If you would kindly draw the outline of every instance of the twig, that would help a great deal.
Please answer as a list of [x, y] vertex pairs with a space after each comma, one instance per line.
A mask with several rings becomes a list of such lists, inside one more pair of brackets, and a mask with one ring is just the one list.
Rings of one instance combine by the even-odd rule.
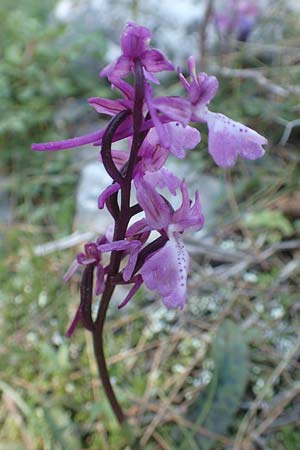
[[153, 437], [159, 445], [161, 449], [166, 450], [172, 450], [172, 449], [169, 445], [162, 437], [159, 433], [155, 432], [153, 433]]
[[[199, 426], [198, 429], [199, 433], [200, 433], [204, 436], [205, 436], [214, 440], [217, 440], [221, 442], [225, 445], [228, 446], [233, 444], [233, 440], [229, 438], [220, 434], [214, 432], [202, 426]], [[195, 426], [195, 424], [193, 423], [181, 416], [177, 415], [174, 414], [173, 420], [183, 426], [189, 429], [194, 430]]]
[[286, 145], [289, 139], [291, 133], [294, 127], [296, 127], [300, 126], [300, 119], [296, 119], [291, 121], [287, 121], [283, 119], [281, 119], [277, 121], [285, 126], [285, 129], [281, 138], [279, 142], [280, 145]]
[[[246, 270], [251, 263], [259, 262], [255, 255], [250, 255], [244, 254], [244, 259], [235, 264], [228, 267], [223, 265], [215, 269], [215, 274], [223, 280], [235, 275]], [[290, 241], [285, 241], [272, 245], [261, 253], [260, 254], [260, 259], [265, 260], [272, 256], [272, 255], [278, 251], [299, 248], [300, 246], [300, 240], [292, 240]]]
[[192, 255], [203, 255], [213, 260], [225, 262], [239, 262], [245, 258], [245, 253], [237, 250], [233, 252], [228, 251], [221, 248], [217, 245], [209, 244], [203, 241], [199, 241], [194, 238], [190, 238], [184, 239], [188, 250]]
[[70, 235], [64, 237], [60, 239], [43, 244], [35, 246], [33, 250], [35, 256], [44, 256], [52, 253], [59, 250], [62, 250], [76, 246], [81, 243], [92, 239], [96, 234], [92, 232], [84, 232], [76, 231]]
[[256, 439], [265, 432], [268, 427], [273, 423], [282, 412], [283, 410], [294, 397], [299, 393], [300, 389], [300, 383], [295, 383], [295, 385], [289, 390], [280, 395], [280, 399], [273, 406], [268, 412], [266, 419], [262, 422], [252, 434], [253, 438]]
[[[166, 344], [170, 345], [171, 343], [179, 341], [186, 337], [186, 333], [178, 332], [170, 337], [164, 338], [166, 339], [161, 339], [161, 338], [146, 344], [141, 348], [131, 348], [112, 356], [108, 358], [108, 364], [111, 365], [115, 364], [129, 358], [137, 355], [144, 352], [148, 351]], [[199, 332], [189, 333], [189, 336], [198, 336]]]
[[205, 12], [203, 20], [201, 24], [200, 31], [200, 66], [202, 71], [204, 69], [203, 68], [205, 64], [206, 42], [207, 34], [207, 28], [209, 24], [213, 8], [213, 6], [214, 0], [207, 0], [207, 3]]
[[281, 283], [282, 282], [286, 280], [291, 277], [291, 276], [295, 271], [300, 270], [300, 258], [299, 256], [286, 264], [280, 272], [278, 277]]
[[162, 405], [156, 416], [155, 416], [150, 424], [146, 430], [141, 440], [142, 445], [146, 445], [151, 436], [155, 431], [156, 428], [159, 424], [163, 418], [165, 414], [170, 407], [177, 395], [185, 381], [187, 376], [189, 375], [197, 363], [202, 360], [204, 355], [201, 353], [197, 355], [196, 354], [192, 362], [186, 369], [182, 374], [170, 393], [166, 402], [162, 404]]
[[235, 441], [234, 445], [233, 450], [240, 450], [242, 447], [242, 443], [246, 432], [250, 425], [251, 421], [257, 412], [262, 402], [270, 388], [277, 380], [290, 363], [292, 359], [296, 356], [299, 351], [300, 347], [300, 334], [299, 334], [293, 347], [287, 354], [286, 356], [279, 364], [272, 373], [266, 383], [264, 387], [258, 395], [250, 410], [246, 414], [239, 428]]
[[259, 70], [251, 69], [234, 69], [226, 67], [221, 67], [214, 65], [210, 66], [210, 71], [225, 77], [234, 78], [253, 79], [257, 84], [273, 94], [283, 97], [287, 97], [292, 94], [300, 95], [300, 86], [290, 86], [290, 85], [283, 87], [279, 85], [272, 82], [263, 75]]

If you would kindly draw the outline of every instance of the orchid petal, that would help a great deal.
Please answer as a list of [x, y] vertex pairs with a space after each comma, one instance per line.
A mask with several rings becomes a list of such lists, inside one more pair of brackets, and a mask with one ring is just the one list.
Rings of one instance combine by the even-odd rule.
[[123, 80], [118, 78], [112, 77], [110, 79], [113, 88], [116, 87], [123, 95], [123, 96], [129, 100], [134, 100], [134, 88], [130, 84]]
[[217, 78], [214, 76], [209, 76], [205, 73], [202, 73], [198, 74], [198, 89], [199, 91], [194, 100], [191, 97], [191, 102], [195, 104], [195, 100], [198, 104], [202, 104], [203, 106], [207, 105], [216, 94], [218, 89], [219, 85]]
[[88, 99], [88, 103], [99, 113], [102, 114], [106, 114], [112, 116], [114, 116], [120, 112], [127, 109], [132, 109], [132, 102], [127, 100], [111, 100], [97, 97], [93, 97]]
[[218, 87], [218, 80], [213, 76], [209, 76], [205, 73], [196, 74], [196, 67], [195, 58], [192, 56], [188, 58], [188, 67], [190, 74], [191, 79], [189, 84], [181, 72], [179, 72], [179, 77], [181, 82], [186, 90], [189, 94], [189, 99], [192, 105], [192, 111], [194, 114], [194, 109], [197, 108], [199, 109], [205, 107], [216, 94]]
[[153, 188], [158, 187], [162, 189], [166, 187], [168, 188], [171, 193], [175, 196], [176, 196], [176, 191], [177, 189], [180, 185], [180, 179], [170, 171], [164, 167], [162, 167], [159, 171], [153, 173], [149, 172], [145, 172], [147, 173], [144, 175], [144, 180], [150, 184]]
[[89, 259], [90, 257], [96, 261], [101, 259], [101, 253], [99, 253], [97, 246], [95, 242], [87, 242], [84, 246], [85, 253]]
[[163, 53], [158, 50], [154, 49], [153, 49], [146, 51], [142, 56], [142, 62], [145, 68], [148, 72], [154, 72], [154, 73], [167, 70], [167, 71], [171, 71], [175, 69], [172, 63], [165, 57]]
[[81, 305], [80, 305], [77, 310], [73, 319], [65, 335], [68, 338], [70, 338], [73, 334], [78, 324], [81, 320], [81, 315], [82, 317], [81, 310]]
[[155, 290], [160, 294], [165, 305], [169, 308], [178, 308], [182, 309], [185, 304], [186, 298], [186, 289], [187, 275], [189, 267], [189, 256], [179, 236], [174, 236], [174, 238], [166, 243], [164, 247], [156, 252], [147, 259], [140, 271], [146, 286], [151, 290]]
[[158, 135], [160, 143], [166, 148], [169, 148], [171, 143], [170, 141], [170, 137], [167, 132], [167, 131], [163, 126], [156, 110], [156, 108], [154, 104], [154, 100], [152, 97], [152, 90], [149, 84], [145, 86], [145, 98], [151, 117], [154, 126]]
[[130, 290], [128, 294], [122, 302], [118, 305], [118, 309], [120, 309], [126, 306], [128, 303], [138, 290], [142, 284], [143, 282], [143, 278], [139, 275], [138, 274], [135, 278], [135, 283], [131, 290]]
[[134, 67], [132, 59], [127, 56], [121, 55], [114, 63], [110, 64], [103, 69], [99, 74], [103, 77], [107, 77], [112, 83], [114, 79], [120, 79], [118, 78], [126, 77]]
[[121, 35], [120, 43], [123, 54], [128, 57], [133, 58], [141, 57], [144, 52], [147, 51], [152, 36], [152, 32], [148, 28], [141, 26], [139, 26], [133, 22], [129, 22], [126, 26]]
[[111, 223], [107, 228], [105, 234], [106, 242], [99, 242], [99, 245], [103, 243], [109, 243], [113, 241], [114, 234], [115, 228], [114, 223]]
[[156, 109], [157, 109], [166, 116], [172, 120], [180, 122], [184, 127], [189, 123], [191, 116], [191, 106], [189, 101], [180, 97], [159, 97], [152, 99], [152, 103]]
[[168, 129], [172, 144], [171, 145], [170, 150], [177, 158], [181, 159], [185, 157], [185, 149], [193, 149], [201, 140], [201, 135], [197, 129], [189, 126], [184, 127], [177, 122], [170, 122], [170, 123], [163, 125]]
[[106, 244], [102, 244], [98, 246], [98, 249], [102, 252], [121, 251], [135, 249], [140, 246], [140, 242], [138, 241], [133, 240], [133, 241], [120, 240], [118, 241], [114, 241]]
[[143, 72], [146, 80], [149, 81], [150, 81], [155, 84], [158, 85], [160, 84], [159, 80], [154, 75], [149, 72], [143, 67]]
[[143, 218], [134, 223], [128, 228], [126, 233], [126, 237], [131, 237], [138, 234], [143, 233], [151, 231], [150, 230], [149, 226], [146, 221], [145, 218]]
[[45, 143], [33, 143], [31, 147], [33, 151], [58, 151], [77, 147], [91, 143], [93, 143], [102, 138], [105, 130], [104, 129], [97, 132], [92, 133], [82, 136], [64, 140], [60, 141], [56, 141]]
[[105, 271], [102, 265], [100, 264], [98, 264], [96, 270], [96, 282], [95, 291], [95, 295], [99, 295], [99, 294], [103, 293], [105, 286], [104, 279]]
[[117, 183], [114, 183], [109, 186], [102, 192], [98, 198], [98, 207], [99, 209], [103, 209], [105, 205], [106, 202], [110, 196], [119, 191], [120, 187], [121, 186]]
[[182, 73], [180, 66], [179, 68], [178, 66], [177, 70], [179, 78], [180, 81], [182, 85], [187, 92], [189, 91], [190, 84], [186, 79]]
[[167, 159], [169, 152], [170, 151], [161, 144], [157, 133], [155, 129], [151, 129], [148, 134], [141, 147], [139, 151], [139, 156], [142, 158], [140, 164], [142, 167], [144, 172], [148, 171], [155, 172], [159, 170], [163, 165]]
[[168, 230], [168, 234], [176, 230], [177, 231], [182, 232], [188, 229], [196, 231], [200, 230], [204, 224], [204, 217], [201, 210], [201, 206], [200, 201], [199, 194], [196, 190], [195, 197], [195, 201], [193, 206], [190, 205], [190, 201], [186, 182], [184, 180], [180, 186], [181, 191], [182, 195], [182, 203], [180, 209], [176, 210], [172, 217], [172, 223]]
[[192, 55], [190, 56], [189, 56], [187, 60], [187, 64], [191, 79], [193, 80], [191, 81], [195, 81], [197, 80], [196, 69], [196, 61], [194, 56]]
[[124, 281], [128, 281], [131, 277], [137, 260], [138, 254], [142, 246], [141, 242], [137, 240], [128, 241], [124, 240], [114, 241], [110, 243], [101, 245], [98, 246], [98, 249], [102, 252], [120, 251], [124, 251], [124, 250], [129, 252], [129, 259], [126, 268], [124, 269], [123, 276]]
[[206, 116], [209, 130], [208, 144], [210, 153], [217, 165], [224, 168], [233, 166], [239, 154], [243, 158], [253, 160], [257, 159], [263, 156], [265, 152], [261, 145], [267, 144], [267, 140], [262, 136], [250, 128], [249, 128], [238, 122], [232, 120], [222, 114], [208, 112]]
[[140, 251], [141, 246], [141, 242], [140, 245], [135, 251], [130, 254], [129, 258], [128, 263], [123, 272], [123, 278], [125, 282], [129, 281], [132, 276], [137, 260], [139, 251]]
[[80, 265], [79, 264], [76, 258], [72, 263], [71, 265], [65, 274], [63, 278], [64, 282], [68, 282], [73, 275], [76, 271]]
[[151, 184], [143, 180], [135, 181], [136, 188], [136, 192], [138, 201], [145, 213], [147, 223], [151, 229], [162, 229], [167, 227], [170, 221], [171, 217], [171, 211], [170, 207], [166, 202], [161, 196], [151, 185]]
[[85, 266], [92, 264], [96, 262], [96, 259], [94, 258], [87, 258], [85, 254], [81, 253], [77, 255], [77, 260], [80, 265], [87, 265]]

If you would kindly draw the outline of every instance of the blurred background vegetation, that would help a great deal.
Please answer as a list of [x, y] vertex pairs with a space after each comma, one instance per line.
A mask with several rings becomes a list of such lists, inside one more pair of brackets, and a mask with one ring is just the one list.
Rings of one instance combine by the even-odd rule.
[[[300, 11], [288, 8], [288, 1], [273, 1], [260, 17], [251, 39], [239, 42], [234, 35], [210, 41], [209, 29], [212, 25], [205, 15], [214, 2], [205, 2], [202, 23], [196, 16], [193, 32], [200, 43], [198, 51], [203, 69], [218, 76], [221, 86], [212, 108], [254, 128], [268, 138], [270, 144], [266, 156], [258, 162], [239, 162], [234, 169], [225, 173], [214, 166], [205, 151], [206, 136], [203, 130], [201, 147], [188, 156], [189, 165], [224, 182], [224, 194], [219, 198], [214, 227], [206, 231], [207, 239], [190, 238], [188, 245], [193, 256], [188, 305], [183, 313], [165, 310], [148, 292], [142, 291], [127, 309], [119, 313], [112, 304], [106, 328], [106, 348], [115, 389], [133, 424], [139, 430], [144, 449], [253, 450], [300, 450], [300, 363], [299, 359], [300, 201]], [[77, 185], [83, 160], [82, 151], [37, 154], [30, 151], [30, 143], [59, 139], [80, 134], [80, 129], [100, 126], [100, 120], [85, 102], [88, 96], [112, 96], [108, 85], [98, 78], [99, 69], [105, 65], [110, 38], [100, 27], [79, 33], [80, 20], [76, 25], [57, 20], [54, 13], [57, 1], [1, 0], [0, 125], [1, 160], [0, 177], [0, 313], [0, 450], [119, 450], [127, 447], [102, 391], [92, 354], [90, 336], [80, 329], [69, 341], [63, 336], [78, 302], [79, 275], [66, 287], [61, 278], [75, 256], [76, 247], [37, 257], [35, 246], [70, 235], [74, 230]], [[175, 79], [166, 77], [162, 83], [163, 92], [181, 93], [181, 87]], [[138, 17], [142, 4], [131, 2], [132, 12]], [[154, 23], [156, 42], [158, 48], [160, 25]], [[97, 151], [91, 149], [91, 158], [96, 157]]]

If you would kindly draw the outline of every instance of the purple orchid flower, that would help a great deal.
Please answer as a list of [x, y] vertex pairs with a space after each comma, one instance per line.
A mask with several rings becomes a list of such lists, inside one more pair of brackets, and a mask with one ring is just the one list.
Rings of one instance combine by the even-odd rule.
[[[150, 130], [146, 138], [140, 148], [138, 153], [139, 159], [135, 167], [133, 175], [133, 180], [139, 179], [143, 177], [151, 183], [153, 187], [159, 186], [161, 188], [167, 187], [172, 194], [176, 196], [176, 190], [180, 184], [180, 180], [163, 166], [168, 157], [169, 152], [180, 159], [185, 158], [185, 150], [192, 149], [199, 143], [201, 138], [198, 130], [189, 126], [184, 127], [177, 122], [171, 122], [164, 125], [172, 140], [170, 148], [164, 147], [161, 143], [157, 132], [154, 128]], [[98, 199], [98, 205], [99, 209], [103, 209], [106, 203], [110, 197], [121, 189], [120, 184], [115, 182], [104, 190], [100, 195]], [[124, 150], [112, 150], [112, 158], [116, 167], [120, 170], [125, 166], [128, 161], [130, 153]], [[102, 161], [102, 157], [100, 152], [98, 160]]]
[[[170, 147], [172, 143], [176, 146], [176, 142], [173, 141], [171, 127], [165, 126], [170, 122], [178, 122], [182, 127], [186, 127], [191, 117], [191, 110], [190, 103], [185, 99], [173, 96], [153, 98], [153, 89], [147, 83], [146, 88], [146, 93], [143, 108], [150, 113], [152, 119], [144, 120], [142, 126], [143, 131], [150, 130], [155, 127], [160, 138], [160, 142], [166, 147]], [[134, 92], [131, 86], [123, 80], [115, 80], [113, 85], [118, 87], [124, 98], [115, 100], [98, 97], [93, 97], [87, 100], [89, 103], [98, 113], [115, 117], [121, 113], [128, 113], [126, 118], [120, 125], [113, 138], [114, 142], [131, 137], [133, 133]], [[61, 141], [57, 141], [45, 143], [33, 143], [31, 148], [35, 151], [57, 151], [74, 148], [91, 143], [96, 146], [101, 146], [102, 144], [105, 129], [102, 129], [97, 132]], [[190, 132], [189, 135], [193, 143], [199, 134], [196, 130], [189, 127]], [[185, 148], [193, 148], [188, 145]], [[178, 139], [180, 133], [177, 132]], [[185, 139], [186, 144], [189, 139]], [[177, 152], [179, 151], [177, 142]], [[181, 139], [184, 138], [182, 133]]]
[[104, 280], [105, 270], [102, 264], [102, 253], [99, 249], [99, 245], [100, 245], [106, 242], [106, 237], [101, 237], [95, 242], [90, 242], [84, 245], [84, 252], [79, 253], [64, 276], [64, 281], [67, 282], [73, 275], [81, 265], [86, 266], [90, 265], [94, 265], [97, 271], [96, 280], [96, 285], [95, 294], [98, 295], [102, 293], [104, 289]]
[[[85, 253], [79, 253], [67, 272], [64, 276], [64, 281], [67, 282], [81, 265], [86, 267], [85, 272], [87, 276], [83, 277], [81, 300], [79, 306], [65, 336], [69, 337], [73, 334], [80, 321], [87, 330], [92, 330], [91, 307], [91, 301], [93, 282], [93, 272], [96, 267], [96, 280], [95, 295], [100, 295], [105, 290], [105, 276], [108, 272], [109, 267], [103, 267], [102, 262], [102, 253], [115, 251], [126, 252], [129, 256], [128, 262], [123, 272], [124, 281], [130, 280], [137, 260], [138, 254], [141, 248], [142, 244], [141, 240], [136, 240], [132, 239], [128, 241], [127, 240], [108, 242], [107, 235], [100, 238], [95, 242], [90, 242], [84, 245]], [[89, 316], [85, 313], [88, 305]]]
[[142, 232], [150, 232], [158, 229], [160, 233], [166, 235], [168, 239], [164, 246], [151, 254], [145, 261], [139, 273], [130, 281], [135, 284], [118, 308], [124, 307], [131, 299], [143, 282], [150, 289], [159, 293], [166, 307], [182, 309], [186, 303], [187, 283], [187, 279], [189, 268], [189, 256], [186, 250], [183, 242], [182, 235], [186, 230], [199, 230], [203, 227], [204, 221], [198, 192], [195, 193], [195, 201], [192, 206], [188, 193], [186, 182], [182, 180], [180, 187], [182, 198], [182, 204], [175, 212], [168, 202], [156, 191], [151, 182], [146, 181], [144, 177], [136, 181], [137, 197], [145, 213], [145, 218], [138, 221], [129, 228], [127, 235], [135, 235]]
[[[101, 75], [108, 77], [113, 89], [118, 89], [122, 97], [116, 100], [91, 97], [88, 102], [98, 113], [110, 116], [110, 121], [106, 128], [87, 135], [56, 142], [32, 144], [34, 151], [54, 151], [77, 147], [88, 143], [101, 146], [101, 151], [98, 159], [112, 180], [98, 198], [98, 209], [106, 207], [113, 219], [104, 236], [86, 244], [83, 252], [79, 253], [64, 278], [67, 282], [79, 267], [83, 268], [80, 290], [80, 303], [66, 334], [69, 338], [79, 324], [92, 333], [95, 356], [103, 386], [117, 419], [124, 428], [126, 418], [116, 398], [108, 375], [103, 344], [103, 328], [109, 304], [117, 285], [133, 285], [118, 307], [125, 307], [143, 284], [149, 289], [158, 293], [166, 307], [182, 309], [186, 302], [190, 258], [183, 241], [184, 232], [202, 229], [204, 222], [198, 190], [192, 203], [190, 199], [186, 183], [164, 166], [170, 153], [180, 160], [199, 143], [201, 137], [199, 131], [190, 126], [189, 122], [207, 123], [209, 130], [209, 151], [216, 163], [224, 168], [233, 165], [238, 155], [246, 159], [256, 159], [264, 154], [262, 146], [267, 141], [253, 130], [220, 114], [209, 111], [208, 104], [217, 92], [218, 82], [216, 78], [203, 73], [196, 75], [194, 58], [190, 58], [188, 62], [191, 78], [189, 83], [180, 72], [180, 80], [188, 93], [188, 98], [169, 96], [155, 97], [152, 83], [158, 82], [154, 74], [166, 70], [173, 70], [173, 66], [161, 52], [148, 46], [152, 35], [149, 29], [130, 22], [121, 35], [121, 56], [102, 71]], [[128, 142], [128, 151], [112, 148], [114, 143], [126, 138]], [[175, 210], [172, 205], [173, 197], [177, 195], [179, 189], [182, 198], [180, 207]], [[93, 309], [94, 294], [102, 297]], [[170, 191], [170, 200], [164, 197], [164, 190]], [[133, 76], [123, 80], [132, 72]]]
[[[152, 82], [157, 83], [156, 73], [167, 70], [173, 70], [173, 66], [161, 52], [150, 47], [151, 31], [130, 21], [121, 35], [121, 56], [101, 71], [101, 75], [108, 77], [113, 89], [119, 89], [122, 98], [114, 100], [91, 96], [88, 102], [97, 112], [112, 117], [107, 127], [91, 134], [62, 141], [38, 144], [33, 144], [32, 149], [38, 151], [51, 151], [67, 149], [90, 143], [101, 146], [99, 160], [113, 181], [98, 197], [98, 209], [108, 208], [114, 222], [106, 235], [85, 245], [84, 252], [78, 254], [64, 278], [67, 282], [80, 265], [84, 267], [81, 289], [80, 304], [66, 335], [71, 335], [79, 322], [93, 333], [100, 319], [101, 305], [97, 319], [93, 319], [91, 311], [95, 277], [95, 295], [111, 296], [115, 286], [119, 284], [134, 285], [118, 308], [125, 307], [143, 283], [150, 289], [159, 293], [167, 308], [183, 308], [186, 301], [189, 256], [183, 242], [183, 234], [189, 230], [200, 230], [204, 223], [198, 191], [193, 202], [190, 200], [186, 183], [163, 166], [171, 153], [180, 160], [201, 141], [200, 132], [188, 124], [192, 122], [207, 123], [209, 131], [208, 146], [214, 160], [220, 167], [231, 167], [239, 155], [246, 159], [258, 159], [264, 152], [262, 145], [266, 144], [266, 139], [251, 129], [222, 115], [209, 110], [208, 106], [218, 90], [218, 79], [205, 73], [196, 74], [194, 57], [189, 57], [188, 64], [190, 78], [188, 82], [180, 72], [179, 78], [188, 94], [188, 98], [169, 96], [155, 97]], [[180, 188], [182, 199], [181, 206], [175, 211], [170, 203]], [[128, 151], [115, 149], [112, 144], [127, 138]], [[104, 266], [102, 257], [104, 253], [110, 253], [110, 261]], [[163, 189], [167, 189], [171, 195], [170, 202], [162, 195]], [[129, 82], [130, 78], [124, 80], [131, 72], [134, 76], [134, 86]], [[137, 203], [133, 204], [131, 192], [135, 188]], [[137, 220], [131, 220], [138, 214], [144, 215]]]
[[241, 0], [229, 0], [228, 3], [227, 8], [217, 8], [214, 13], [213, 16], [215, 23], [220, 33], [224, 35], [235, 34], [238, 40], [243, 41], [247, 40], [251, 32], [260, 13], [260, 9], [257, 1]]
[[114, 81], [126, 77], [129, 73], [134, 71], [134, 62], [136, 58], [139, 58], [142, 64], [145, 78], [155, 83], [158, 83], [157, 78], [153, 76], [153, 73], [174, 70], [173, 64], [157, 49], [150, 49], [149, 45], [152, 35], [151, 31], [145, 27], [136, 25], [134, 22], [129, 22], [125, 28], [121, 36], [120, 43], [122, 54], [116, 61], [104, 68], [101, 72], [101, 76], [106, 77], [114, 83]]
[[[139, 154], [140, 159], [136, 167], [136, 172], [138, 171], [147, 172], [145, 171], [155, 172], [162, 168], [170, 153], [171, 153], [179, 159], [183, 159], [186, 155], [186, 150], [190, 150], [196, 147], [201, 142], [201, 137], [198, 130], [189, 126], [183, 127], [179, 122], [170, 122], [163, 125], [165, 132], [170, 136], [171, 144], [168, 149], [160, 140], [158, 134], [155, 128], [151, 128], [139, 150], [138, 156]], [[130, 152], [125, 150], [114, 150], [113, 148], [112, 153], [113, 161], [120, 170], [129, 159]], [[101, 153], [98, 160], [102, 161]]]
[[[140, 271], [144, 282], [149, 289], [157, 291], [161, 296], [164, 304], [169, 308], [183, 308], [186, 302], [187, 280], [189, 265], [189, 256], [185, 248], [182, 237], [182, 233], [189, 229], [192, 230], [199, 230], [203, 227], [204, 221], [198, 191], [195, 195], [195, 201], [192, 207], [189, 197], [186, 182], [182, 181], [180, 188], [182, 196], [182, 204], [178, 210], [172, 211], [171, 207], [159, 193], [146, 180], [141, 180], [137, 185], [137, 195], [139, 202], [145, 213], [145, 221], [150, 229], [166, 233], [169, 239], [165, 246], [154, 253], [146, 260]], [[168, 260], [168, 264], [164, 263]]]
[[267, 144], [267, 140], [262, 136], [250, 128], [238, 122], [234, 121], [223, 114], [211, 112], [207, 106], [215, 95], [218, 88], [218, 83], [217, 79], [204, 73], [196, 74], [195, 65], [195, 58], [189, 57], [188, 63], [191, 79], [190, 84], [180, 72], [180, 79], [189, 96], [192, 107], [192, 113], [191, 120], [195, 122], [206, 122], [209, 130], [208, 141], [208, 146], [209, 152], [217, 165], [224, 168], [230, 167], [234, 165], [238, 155], [245, 159], [254, 160], [263, 156], [265, 152], [262, 146]]

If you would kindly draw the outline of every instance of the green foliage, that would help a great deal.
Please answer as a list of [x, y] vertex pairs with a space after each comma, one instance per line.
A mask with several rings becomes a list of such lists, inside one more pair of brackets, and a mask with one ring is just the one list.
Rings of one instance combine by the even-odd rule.
[[[98, 89], [98, 81], [96, 66], [92, 76], [81, 58], [96, 60], [101, 64], [104, 47], [103, 41], [99, 32], [91, 33], [88, 38], [70, 39], [68, 28], [51, 20], [49, 15], [54, 2], [40, 2], [34, 1], [22, 3], [12, 0], [6, 8], [2, 8], [0, 14], [1, 23], [0, 38], [2, 44], [0, 52], [1, 59], [0, 72], [0, 136], [2, 149], [2, 159], [8, 164], [13, 156], [23, 161], [28, 159], [29, 147], [32, 141], [39, 141], [52, 139], [56, 137], [54, 133], [54, 114], [58, 107], [64, 104], [69, 98], [74, 97], [84, 102], [86, 97], [92, 95], [91, 89]], [[60, 131], [63, 136], [66, 132], [65, 125], [60, 123]]]
[[[11, 184], [6, 187], [14, 197], [16, 207], [14, 211], [15, 219], [36, 225], [41, 224], [51, 227], [55, 226], [62, 233], [70, 232], [74, 213], [74, 190], [76, 182], [76, 170], [69, 165], [73, 158], [71, 153], [49, 155], [33, 153], [30, 148], [32, 142], [46, 141], [66, 137], [68, 133], [68, 126], [88, 114], [90, 109], [85, 101], [90, 95], [106, 94], [107, 88], [99, 81], [97, 73], [97, 64], [101, 65], [105, 45], [99, 30], [92, 33], [87, 37], [82, 34], [78, 37], [72, 35], [68, 27], [55, 22], [51, 16], [55, 1], [40, 2], [33, 0], [22, 3], [13, 0], [5, 1], [0, 11], [0, 18], [2, 25], [0, 31], [1, 46], [0, 83], [0, 125], [1, 171], [7, 174], [16, 173], [14, 180], [10, 174]], [[75, 98], [77, 107], [72, 106]], [[90, 70], [91, 60], [94, 70]]]
[[[49, 450], [70, 450], [76, 448], [80, 448], [80, 442], [73, 429], [69, 414], [64, 411], [60, 406], [51, 405], [40, 407], [36, 409], [32, 407], [29, 403], [26, 403], [19, 393], [8, 384], [0, 381], [0, 390], [7, 400], [13, 402], [23, 415], [26, 421], [26, 433], [30, 433], [31, 436], [45, 448], [49, 448]], [[9, 423], [10, 419], [8, 417], [3, 424], [4, 428], [10, 427]], [[1, 450], [3, 448], [1, 443]]]
[[245, 389], [248, 373], [248, 369], [247, 346], [239, 329], [240, 328], [231, 321], [227, 319], [219, 328], [215, 340], [212, 353], [214, 364], [214, 371], [212, 380], [205, 390], [194, 403], [187, 414], [188, 418], [194, 425], [194, 432], [185, 431], [185, 436], [181, 444], [180, 449], [190, 448], [192, 450], [209, 450], [214, 443], [214, 439], [207, 436], [198, 431], [200, 427], [204, 427], [207, 431], [217, 435], [221, 435], [225, 433], [228, 427], [232, 422], [235, 414], [239, 407]]
[[271, 232], [277, 231], [281, 234], [274, 234], [274, 233], [269, 236], [269, 241], [280, 240], [281, 237], [290, 237], [293, 233], [293, 227], [288, 219], [280, 211], [272, 210], [265, 209], [260, 211], [252, 212], [246, 214], [243, 220], [245, 225], [250, 229], [258, 230], [259, 229], [263, 229], [267, 230]]
[[272, 441], [275, 441], [274, 442], [275, 447], [278, 441], [279, 441], [282, 446], [285, 450], [300, 450], [300, 434], [299, 429], [292, 426], [284, 426], [281, 431], [276, 434], [276, 442], [274, 438]]

